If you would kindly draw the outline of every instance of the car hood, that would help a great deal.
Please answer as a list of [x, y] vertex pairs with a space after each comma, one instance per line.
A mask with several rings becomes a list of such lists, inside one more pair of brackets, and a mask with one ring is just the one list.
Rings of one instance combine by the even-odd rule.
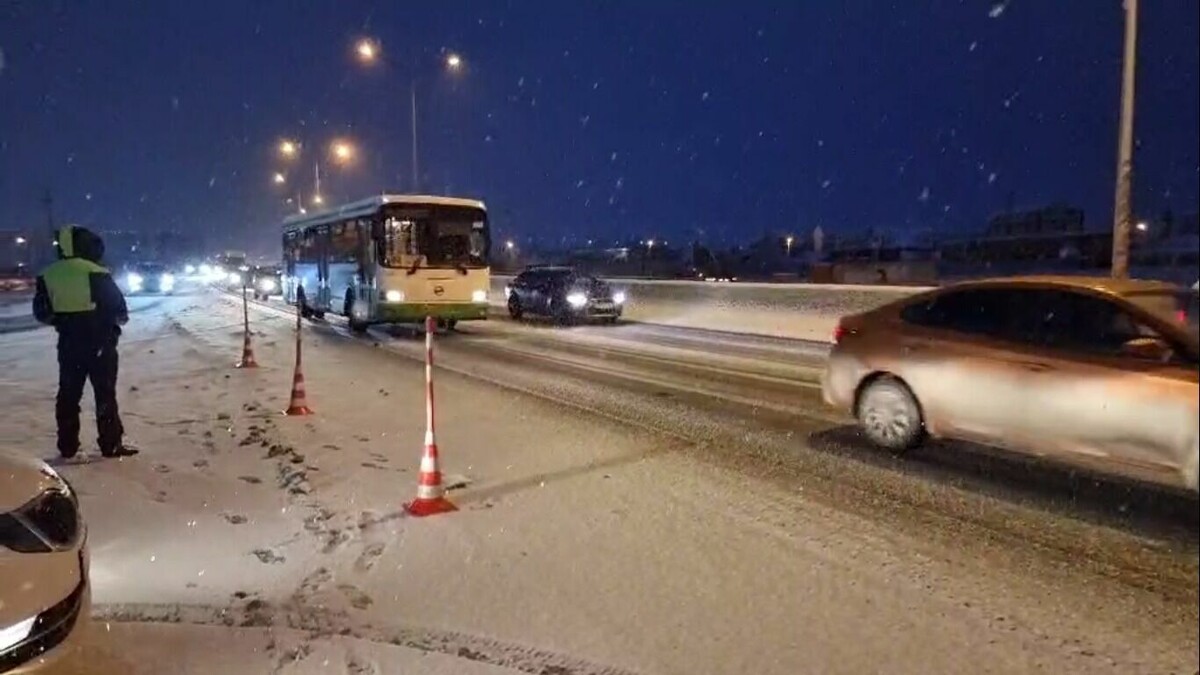
[[8, 512], [18, 508], [46, 490], [61, 485], [61, 480], [43, 461], [22, 457], [0, 450], [0, 513]]

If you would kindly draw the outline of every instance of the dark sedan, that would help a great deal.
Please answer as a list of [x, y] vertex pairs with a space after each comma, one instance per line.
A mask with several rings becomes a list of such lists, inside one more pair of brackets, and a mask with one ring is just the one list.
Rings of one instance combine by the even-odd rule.
[[254, 266], [249, 271], [248, 286], [252, 292], [255, 299], [267, 300], [270, 296], [282, 296], [282, 282], [281, 269], [276, 266]]
[[142, 294], [170, 294], [175, 291], [176, 283], [176, 276], [168, 266], [158, 263], [135, 263], [127, 266], [120, 280], [124, 292], [131, 295]]
[[565, 324], [594, 319], [614, 323], [620, 318], [626, 298], [624, 291], [614, 291], [608, 283], [587, 275], [579, 273], [570, 267], [537, 267], [528, 269], [519, 274], [506, 289], [507, 307], [511, 317], [518, 320], [528, 316], [548, 317]]

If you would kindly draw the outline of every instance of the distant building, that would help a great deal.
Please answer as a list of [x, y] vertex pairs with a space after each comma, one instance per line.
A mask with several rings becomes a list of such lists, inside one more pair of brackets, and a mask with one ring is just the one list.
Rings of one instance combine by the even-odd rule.
[[985, 236], [989, 238], [1051, 236], [1084, 232], [1084, 213], [1081, 209], [1060, 205], [1054, 205], [1032, 210], [997, 214], [990, 219]]

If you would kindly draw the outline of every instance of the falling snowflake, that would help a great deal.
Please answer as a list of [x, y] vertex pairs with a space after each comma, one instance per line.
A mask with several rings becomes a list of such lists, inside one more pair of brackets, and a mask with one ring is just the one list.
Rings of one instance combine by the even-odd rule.
[[618, 177], [615, 183], [615, 190], [619, 190], [623, 188], [624, 181], [623, 177]]
[[600, 84], [599, 81], [597, 81], [593, 83], [592, 88], [593, 90], [597, 90]]
[[927, 186], [922, 189], [922, 190], [918, 197], [918, 201], [923, 203], [928, 202], [931, 197], [931, 189]]
[[822, 181], [821, 186], [823, 189], [827, 189], [831, 187], [832, 183], [831, 179], [826, 178]]
[[583, 179], [579, 179], [575, 184], [575, 186], [577, 189], [581, 188], [585, 185], [585, 181]]
[[493, 136], [490, 134], [486, 134], [484, 140], [487, 144], [493, 141]]
[[993, 19], [998, 18], [1003, 15], [1007, 8], [1010, 0], [1002, 0], [1002, 1], [993, 3], [989, 11], [988, 16]]
[[212, 188], [215, 184], [215, 176], [211, 177], [208, 183], [208, 187]]
[[517, 85], [519, 88], [524, 87], [525, 82], [525, 78], [526, 77], [522, 76], [518, 79]]
[[180, 98], [177, 96], [173, 96], [171, 99], [171, 106], [173, 110], [177, 111], [180, 107]]
[[72, 153], [67, 156], [66, 163], [69, 165], [73, 163], [76, 156]]
[[976, 41], [972, 41], [969, 46], [968, 52], [975, 52], [978, 46], [978, 42]]
[[610, 158], [610, 162], [614, 162], [616, 161], [618, 157], [618, 153], [614, 151], [614, 152], [611, 153]]
[[588, 124], [590, 120], [590, 115], [585, 115], [580, 118], [580, 120], [581, 126], [586, 127]]
[[816, 143], [818, 147], [824, 148], [825, 142], [823, 139], [818, 139]]
[[702, 93], [701, 98], [702, 101], [706, 101], [708, 100], [710, 95], [708, 91], [706, 91]]
[[951, 205], [947, 204], [943, 206], [943, 213], [948, 213], [951, 209]]
[[993, 184], [997, 181], [998, 176], [996, 172], [991, 172], [988, 177], [988, 182], [989, 184]]

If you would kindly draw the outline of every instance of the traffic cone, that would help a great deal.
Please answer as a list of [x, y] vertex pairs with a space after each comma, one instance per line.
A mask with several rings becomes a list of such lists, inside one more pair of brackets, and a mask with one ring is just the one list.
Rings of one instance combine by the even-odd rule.
[[423, 453], [421, 461], [417, 495], [416, 499], [404, 505], [406, 512], [413, 516], [421, 517], [454, 511], [458, 508], [446, 498], [438, 461], [438, 452], [434, 432], [435, 426], [433, 380], [433, 337], [436, 326], [432, 317], [426, 317], [426, 416], [427, 426]]
[[292, 387], [289, 404], [284, 414], [290, 416], [302, 416], [314, 414], [307, 404], [304, 377], [302, 371], [301, 317], [298, 309], [297, 315], [296, 334], [296, 357]]
[[243, 353], [240, 361], [235, 364], [235, 368], [257, 368], [258, 366], [254, 354], [251, 341], [251, 335], [248, 330], [244, 332]]
[[420, 517], [456, 511], [457, 507], [445, 497], [445, 491], [439, 466], [437, 447], [428, 433], [421, 461], [419, 479], [416, 499], [404, 505], [405, 511], [412, 516]]
[[251, 332], [249, 327], [248, 312], [248, 303], [246, 295], [246, 288], [243, 284], [242, 294], [243, 304], [244, 330], [243, 353], [240, 361], [235, 364], [235, 368], [258, 368], [254, 355], [251, 342]]
[[294, 373], [293, 381], [288, 408], [283, 413], [288, 416], [302, 416], [314, 414], [307, 404], [304, 378], [298, 363]]

